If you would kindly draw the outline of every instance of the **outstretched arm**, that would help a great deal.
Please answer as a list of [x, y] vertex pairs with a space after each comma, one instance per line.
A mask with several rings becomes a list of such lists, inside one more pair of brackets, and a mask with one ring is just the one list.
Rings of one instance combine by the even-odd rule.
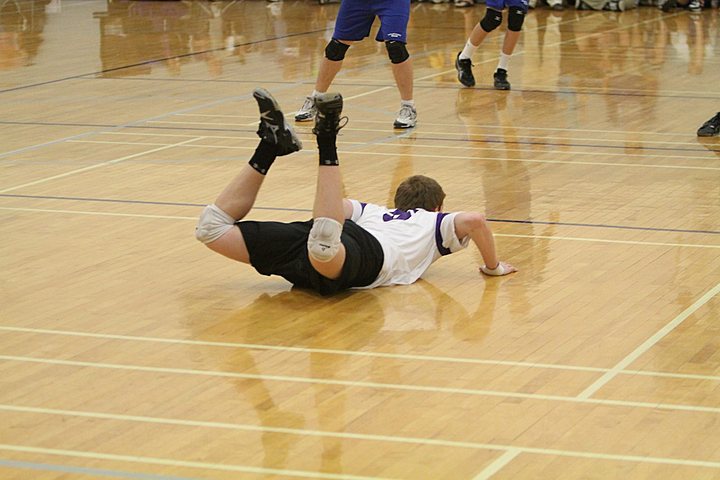
[[462, 239], [469, 236], [476, 245], [485, 263], [480, 269], [483, 274], [494, 276], [505, 275], [516, 271], [516, 268], [505, 262], [500, 262], [497, 256], [493, 235], [483, 214], [471, 212], [463, 212], [456, 215], [454, 221], [455, 232], [458, 238]]

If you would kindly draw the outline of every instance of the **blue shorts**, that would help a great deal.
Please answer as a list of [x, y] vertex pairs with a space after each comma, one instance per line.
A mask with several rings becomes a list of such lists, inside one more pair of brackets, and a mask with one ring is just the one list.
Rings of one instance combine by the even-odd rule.
[[528, 12], [528, 0], [487, 0], [486, 3], [487, 8], [490, 8], [498, 11], [502, 11], [506, 7], [514, 7], [521, 8], [525, 14]]
[[407, 44], [407, 25], [409, 20], [410, 0], [342, 0], [339, 10], [333, 35], [336, 40], [359, 41], [368, 36], [376, 16], [380, 18], [381, 25], [376, 37], [376, 41], [398, 41]]

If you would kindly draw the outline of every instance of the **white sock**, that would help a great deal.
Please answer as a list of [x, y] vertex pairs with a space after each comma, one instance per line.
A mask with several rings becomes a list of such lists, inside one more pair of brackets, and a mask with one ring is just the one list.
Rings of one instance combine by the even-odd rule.
[[312, 94], [311, 95], [312, 98], [315, 98], [319, 95], [325, 92], [318, 92], [317, 90], [313, 90]]
[[507, 71], [509, 62], [511, 56], [501, 52], [500, 58], [497, 69], [503, 69]]
[[478, 47], [472, 44], [468, 38], [468, 40], [464, 48], [460, 54], [459, 58], [462, 59], [471, 59]]
[[407, 105], [410, 106], [414, 108], [415, 104], [413, 99], [409, 100], [401, 100], [401, 106]]

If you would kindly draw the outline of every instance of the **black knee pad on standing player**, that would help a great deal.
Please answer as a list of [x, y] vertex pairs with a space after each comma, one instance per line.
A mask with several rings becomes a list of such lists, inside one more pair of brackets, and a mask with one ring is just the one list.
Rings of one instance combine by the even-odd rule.
[[345, 55], [350, 45], [342, 43], [333, 38], [326, 47], [325, 51], [325, 55], [328, 60], [335, 61], [342, 61], [345, 57]]
[[393, 64], [398, 64], [403, 62], [408, 59], [410, 55], [406, 48], [405, 43], [396, 41], [386, 41], [385, 45], [390, 59]]
[[502, 12], [488, 8], [487, 8], [483, 19], [479, 23], [481, 27], [484, 31], [488, 33], [494, 30], [499, 27], [502, 21]]
[[525, 12], [522, 8], [518, 7], [510, 7], [508, 17], [508, 30], [518, 32], [521, 30], [525, 17]]

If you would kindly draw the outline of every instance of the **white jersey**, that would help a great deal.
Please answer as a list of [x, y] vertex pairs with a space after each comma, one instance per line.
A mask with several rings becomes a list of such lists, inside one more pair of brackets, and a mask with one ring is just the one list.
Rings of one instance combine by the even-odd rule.
[[416, 281], [434, 261], [443, 256], [465, 248], [469, 241], [469, 236], [461, 240], [456, 235], [454, 225], [454, 217], [460, 212], [450, 213], [430, 212], [423, 209], [414, 209], [409, 211], [391, 210], [381, 206], [350, 200], [353, 207], [351, 220], [369, 232], [380, 242], [384, 255], [383, 266], [376, 280], [365, 288], [399, 284], [410, 284]]

